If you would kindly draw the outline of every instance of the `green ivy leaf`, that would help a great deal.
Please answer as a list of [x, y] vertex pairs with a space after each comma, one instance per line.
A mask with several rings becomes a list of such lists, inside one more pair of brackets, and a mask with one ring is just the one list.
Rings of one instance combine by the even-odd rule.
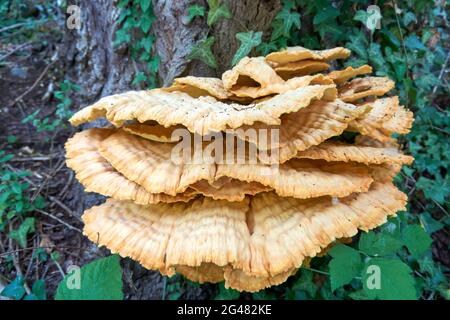
[[188, 12], [187, 23], [190, 23], [195, 17], [199, 16], [203, 17], [205, 14], [205, 7], [196, 4], [189, 7], [188, 8]]
[[14, 281], [13, 281], [3, 289], [0, 293], [0, 295], [6, 297], [11, 298], [16, 300], [20, 300], [25, 295], [24, 282], [23, 277], [19, 276], [18, 275]]
[[294, 26], [298, 29], [300, 29], [301, 25], [300, 14], [296, 12], [292, 12], [288, 9], [287, 8], [283, 8], [277, 15], [274, 19], [280, 20], [282, 23], [282, 32], [285, 36], [289, 36], [291, 30]]
[[149, 9], [151, 4], [151, 0], [140, 0], [140, 5], [143, 12], [145, 12]]
[[240, 47], [239, 47], [234, 56], [231, 63], [233, 66], [238, 63], [241, 59], [249, 54], [252, 49], [260, 44], [262, 40], [262, 32], [258, 32], [250, 31], [248, 32], [244, 32], [238, 33], [237, 32], [236, 37], [241, 43]]
[[404, 43], [407, 48], [414, 50], [426, 50], [426, 47], [416, 35], [410, 35], [405, 39]]
[[428, 234], [431, 234], [443, 228], [444, 224], [434, 219], [429, 212], [425, 212], [419, 215], [419, 216], [421, 223], [424, 227]]
[[359, 21], [365, 25], [367, 29], [368, 29], [373, 33], [375, 30], [379, 21], [380, 21], [382, 17], [381, 15], [377, 10], [373, 10], [369, 12], [368, 11], [358, 10], [355, 14], [353, 18], [353, 20]]
[[130, 1], [131, 0], [121, 0], [117, 3], [117, 7], [121, 9], [125, 8], [127, 6]]
[[264, 42], [260, 44], [256, 49], [261, 55], [265, 56], [271, 52], [275, 51], [278, 49], [276, 45], [272, 42], [268, 43]]
[[332, 248], [329, 252], [333, 259], [330, 261], [329, 266], [331, 289], [333, 291], [351, 282], [352, 279], [360, 275], [362, 267], [362, 263], [360, 253], [354, 249], [350, 247], [340, 244], [338, 244]]
[[340, 14], [339, 10], [331, 6], [327, 6], [329, 7], [324, 7], [324, 9], [316, 15], [315, 16], [313, 20], [313, 24], [316, 25], [326, 22], [329, 22], [333, 20], [340, 15]]
[[8, 135], [7, 137], [7, 141], [9, 144], [13, 144], [18, 141], [18, 137], [14, 135]]
[[123, 43], [129, 43], [131, 40], [131, 36], [126, 29], [120, 29], [116, 31], [115, 35], [114, 46], [118, 46]]
[[374, 258], [366, 262], [364, 269], [362, 273], [363, 289], [369, 299], [394, 300], [416, 300], [417, 296], [414, 279], [411, 273], [411, 269], [401, 261], [396, 259]]
[[67, 283], [71, 283], [72, 278], [77, 276], [76, 272], [67, 275], [59, 284], [55, 297], [56, 300], [123, 300], [122, 283], [122, 273], [119, 261], [120, 260], [118, 255], [113, 255], [108, 257], [99, 259], [85, 265], [79, 270], [80, 282], [80, 288], [69, 288]]
[[270, 41], [274, 41], [278, 39], [283, 36], [283, 21], [276, 19], [274, 19], [271, 25], [273, 30], [271, 36]]
[[346, 43], [346, 47], [356, 53], [356, 55], [364, 61], [367, 62], [368, 59], [367, 48], [369, 45], [364, 33], [360, 32], [357, 33], [349, 37], [350, 41]]
[[148, 33], [152, 25], [153, 21], [153, 19], [147, 16], [143, 16], [140, 20], [140, 25], [141, 29], [144, 33]]
[[412, 12], [406, 12], [404, 16], [403, 17], [403, 23], [406, 28], [410, 23], [414, 22], [415, 24], [417, 21], [417, 19], [414, 13]]
[[46, 300], [47, 298], [45, 285], [45, 281], [42, 279], [38, 279], [40, 280], [35, 281], [33, 285], [31, 290], [33, 295], [38, 299], [36, 300]]
[[402, 245], [401, 241], [398, 240], [391, 236], [381, 232], [379, 233], [372, 232], [362, 233], [359, 240], [359, 250], [369, 255], [376, 256], [384, 256], [393, 254], [400, 249]]
[[413, 225], [408, 225], [404, 228], [403, 232], [403, 236], [402, 238], [404, 243], [413, 257], [417, 259], [421, 257], [430, 247], [432, 242], [432, 239], [420, 225], [415, 224]]
[[154, 42], [154, 38], [151, 36], [147, 36], [141, 40], [142, 47], [144, 48], [145, 52], [150, 53]]
[[9, 237], [12, 239], [16, 240], [22, 248], [25, 248], [27, 244], [27, 235], [35, 230], [35, 218], [29, 217], [28, 216], [21, 224], [18, 229], [14, 230], [13, 230], [9, 233]]
[[437, 183], [437, 181], [432, 180], [422, 176], [417, 180], [416, 187], [424, 192], [426, 198], [432, 199], [441, 204], [444, 204], [446, 198], [450, 193], [450, 189], [445, 182], [443, 184]]
[[140, 72], [137, 72], [132, 82], [132, 85], [138, 85], [142, 82], [143, 82], [147, 80], [147, 77], [144, 72], [138, 71]]
[[217, 67], [217, 63], [213, 54], [211, 48], [216, 38], [212, 37], [208, 37], [208, 38], [200, 41], [195, 45], [193, 46], [191, 51], [187, 58], [191, 60], [193, 59], [197, 59], [202, 61], [208, 65], [210, 67], [216, 69]]
[[225, 4], [219, 2], [219, 0], [207, 0], [208, 6], [209, 4], [209, 9], [207, 18], [207, 22], [208, 26], [212, 26], [218, 21], [221, 19], [228, 19], [232, 17], [231, 13], [228, 8]]

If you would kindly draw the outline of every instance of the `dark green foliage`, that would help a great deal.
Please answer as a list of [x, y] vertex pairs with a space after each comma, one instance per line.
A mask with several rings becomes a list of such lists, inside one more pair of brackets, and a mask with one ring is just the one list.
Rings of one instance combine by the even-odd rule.
[[[154, 42], [154, 37], [151, 31], [151, 27], [155, 19], [151, 0], [119, 0], [116, 6], [122, 9], [118, 22], [121, 27], [116, 31], [114, 43], [117, 47], [125, 44], [129, 46], [132, 59], [145, 65], [144, 71], [137, 71], [132, 84], [137, 86], [143, 84], [149, 88], [153, 88], [157, 86], [157, 73], [159, 62], [159, 58], [153, 54], [152, 49]], [[200, 13], [192, 12], [191, 20]]]
[[79, 269], [75, 269], [64, 278], [60, 283], [57, 290], [55, 298], [57, 300], [123, 300], [122, 283], [122, 271], [119, 263], [120, 259], [118, 255], [113, 255], [108, 257], [99, 259], [85, 265]]
[[[449, 86], [445, 79], [445, 70], [448, 66], [448, 33], [445, 27], [448, 23], [443, 4], [434, 4], [424, 0], [406, 1], [395, 1], [399, 10], [394, 11], [391, 1], [378, 1], [380, 13], [366, 9], [373, 3], [368, 1], [318, 1], [288, 0], [283, 2], [283, 8], [272, 23], [273, 31], [269, 41], [259, 45], [258, 49], [262, 55], [287, 46], [300, 45], [314, 49], [344, 46], [352, 50], [352, 57], [342, 65], [358, 66], [367, 63], [373, 66], [376, 75], [389, 77], [396, 81], [396, 89], [393, 93], [399, 95], [402, 104], [414, 112], [415, 122], [411, 133], [399, 139], [416, 160], [411, 167], [405, 167], [395, 181], [402, 190], [410, 195], [409, 210], [385, 224], [377, 232], [362, 233], [358, 243], [350, 246], [338, 245], [329, 252], [331, 257], [312, 259], [313, 269], [299, 271], [293, 284], [289, 282], [281, 286], [263, 291], [257, 296], [275, 294], [286, 298], [309, 299], [404, 299], [448, 297], [448, 279], [444, 274], [449, 270], [433, 260], [431, 253], [432, 233], [448, 227], [450, 220], [448, 209], [450, 185], [447, 171], [450, 166], [449, 135], [450, 131], [449, 98]], [[381, 290], [367, 290], [365, 280], [368, 276], [365, 272], [369, 264], [377, 263], [384, 274]], [[372, 20], [380, 22], [380, 29]], [[301, 15], [301, 22], [296, 20]]]

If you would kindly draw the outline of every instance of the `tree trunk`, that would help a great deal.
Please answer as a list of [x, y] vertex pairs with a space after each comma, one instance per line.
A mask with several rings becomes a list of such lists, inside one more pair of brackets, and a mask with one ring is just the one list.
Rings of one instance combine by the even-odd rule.
[[[155, 50], [161, 60], [159, 74], [164, 86], [170, 85], [174, 78], [187, 75], [206, 76], [220, 76], [224, 71], [229, 69], [232, 58], [239, 46], [239, 41], [235, 38], [235, 34], [249, 30], [260, 31], [268, 31], [272, 21], [281, 6], [279, 0], [224, 0], [233, 15], [232, 19], [224, 19], [215, 24], [210, 31], [204, 18], [197, 18], [187, 25], [185, 17], [188, 7], [194, 4], [198, 4], [207, 7], [206, 1], [200, 0], [175, 1], [159, 0], [154, 0], [153, 4], [157, 19], [153, 26], [156, 39]], [[218, 64], [218, 70], [213, 70], [200, 61], [196, 60], [189, 62], [187, 58], [192, 46], [200, 40], [205, 38], [208, 33], [216, 38], [213, 51]]]
[[[190, 5], [197, 4], [207, 7], [206, 0], [153, 0], [153, 8], [157, 18], [152, 27], [156, 39], [154, 51], [160, 58], [159, 75], [161, 84], [165, 86], [170, 85], [174, 78], [187, 75], [208, 76], [220, 76], [222, 72], [230, 68], [230, 61], [240, 44], [235, 37], [235, 33], [249, 30], [260, 31], [269, 31], [272, 20], [280, 8], [280, 0], [223, 0], [232, 12], [233, 18], [216, 23], [210, 30], [206, 23], [206, 17], [197, 17], [190, 23], [186, 22], [187, 10]], [[134, 89], [131, 83], [139, 67], [129, 56], [129, 51], [127, 47], [114, 48], [113, 43], [115, 31], [119, 28], [117, 22], [121, 9], [115, 8], [115, 0], [79, 0], [75, 2], [81, 8], [81, 28], [72, 30], [66, 29], [64, 44], [59, 53], [65, 64], [65, 70], [71, 70], [67, 77], [82, 87], [77, 102], [80, 108], [105, 96]], [[123, 261], [125, 286], [128, 298], [149, 299], [160, 299], [163, 291], [163, 281], [159, 273], [145, 270], [137, 263], [127, 259]], [[193, 45], [210, 34], [216, 38], [213, 50], [219, 66], [217, 70], [213, 70], [199, 60], [188, 61], [187, 57]], [[103, 201], [104, 197], [84, 193], [82, 187], [79, 185], [73, 189], [72, 206], [80, 215], [86, 209]], [[207, 298], [211, 293], [211, 287], [203, 286], [192, 291], [195, 296], [186, 296], [192, 298]], [[102, 126], [104, 122], [97, 122], [88, 126]]]

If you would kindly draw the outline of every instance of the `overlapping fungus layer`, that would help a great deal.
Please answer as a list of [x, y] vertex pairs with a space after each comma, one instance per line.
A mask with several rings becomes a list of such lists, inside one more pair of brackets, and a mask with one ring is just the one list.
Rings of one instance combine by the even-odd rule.
[[[124, 257], [130, 257], [148, 268], [169, 276], [179, 273], [196, 282], [225, 282], [226, 287], [253, 292], [282, 283], [307, 261], [338, 240], [356, 235], [358, 230], [367, 231], [380, 225], [406, 205], [407, 197], [393, 185], [392, 180], [403, 165], [411, 164], [413, 158], [402, 153], [392, 134], [407, 134], [413, 122], [413, 114], [400, 104], [397, 96], [384, 96], [395, 87], [389, 78], [368, 76], [373, 70], [369, 65], [329, 71], [331, 61], [349, 57], [350, 51], [342, 47], [319, 51], [292, 47], [263, 57], [244, 58], [232, 69], [224, 73], [221, 79], [190, 76], [176, 79], [171, 87], [144, 91], [133, 91], [106, 97], [76, 113], [70, 120], [74, 126], [103, 117], [111, 123], [111, 127], [84, 130], [74, 135], [66, 144], [67, 164], [87, 191], [97, 192], [110, 198], [103, 204], [89, 209], [83, 214], [84, 235]], [[192, 148], [187, 159], [174, 157], [185, 137], [190, 139], [201, 138], [201, 144], [188, 143]], [[250, 130], [257, 132], [277, 132], [276, 139], [267, 139], [261, 144], [261, 135], [247, 134]], [[256, 150], [256, 159], [251, 160], [248, 153], [239, 153], [238, 146]], [[214, 161], [202, 156], [209, 149], [215, 143]], [[231, 147], [216, 137], [225, 137], [237, 142]]]

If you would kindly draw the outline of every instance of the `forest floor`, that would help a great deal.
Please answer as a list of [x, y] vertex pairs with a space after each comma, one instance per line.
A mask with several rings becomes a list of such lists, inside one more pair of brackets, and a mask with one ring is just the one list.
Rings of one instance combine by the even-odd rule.
[[[51, 132], [38, 133], [32, 124], [21, 121], [40, 108], [44, 117], [51, 116], [57, 103], [52, 97], [55, 86], [63, 73], [59, 70], [57, 62], [48, 63], [55, 52], [51, 48], [32, 45], [20, 52], [20, 56], [15, 55], [0, 70], [0, 76], [3, 81], [0, 82], [0, 100], [2, 119], [0, 135], [5, 138], [0, 143], [0, 148], [15, 156], [7, 166], [13, 173], [26, 171], [31, 174], [26, 179], [29, 185], [27, 192], [33, 200], [40, 195], [45, 199], [47, 205], [37, 220], [37, 231], [30, 240], [33, 246], [22, 249], [3, 234], [0, 239], [5, 253], [14, 252], [12, 273], [21, 274], [26, 278], [34, 274], [36, 279], [45, 279], [48, 293], [52, 294], [61, 280], [67, 265], [83, 265], [103, 253], [81, 235], [82, 224], [79, 212], [71, 208], [77, 208], [74, 202], [73, 191], [76, 183], [73, 173], [65, 166], [64, 143], [73, 132], [71, 128], [59, 128]], [[46, 247], [46, 254], [54, 257], [49, 259], [40, 259], [36, 253], [36, 247]], [[12, 45], [11, 50], [18, 49]], [[8, 273], [2, 270], [3, 276]]]
[[[32, 121], [24, 123], [24, 119], [40, 109], [39, 118], [44, 119], [54, 117], [58, 102], [54, 97], [57, 87], [64, 79], [65, 71], [60, 62], [55, 59], [59, 44], [49, 40], [48, 45], [34, 44], [24, 47], [11, 44], [0, 49], [4, 52], [14, 52], [0, 68], [0, 113], [1, 117], [0, 132], [0, 149], [15, 157], [6, 164], [7, 170], [14, 173], [29, 172], [30, 176], [24, 177], [28, 187], [25, 193], [33, 200], [40, 196], [45, 200], [45, 208], [36, 210], [37, 230], [29, 237], [26, 248], [21, 246], [0, 232], [0, 245], [1, 251], [0, 262], [0, 290], [3, 283], [10, 283], [16, 277], [22, 275], [30, 284], [24, 287], [28, 290], [35, 279], [45, 279], [46, 291], [49, 298], [53, 296], [68, 267], [72, 265], [81, 266], [99, 257], [108, 255], [109, 251], [98, 247], [82, 235], [83, 224], [81, 218], [83, 210], [99, 203], [99, 196], [92, 194], [83, 195], [83, 189], [74, 177], [73, 171], [66, 167], [64, 145], [67, 140], [77, 130], [66, 124], [51, 130], [46, 129], [38, 130]], [[177, 283], [180, 279], [168, 280], [162, 277], [156, 272], [147, 271], [131, 261], [124, 259], [123, 264], [128, 266], [124, 275], [125, 291], [126, 297], [132, 299], [161, 299], [166, 294], [170, 299], [170, 282]], [[207, 299], [214, 295], [214, 288], [210, 286], [197, 286], [188, 283], [189, 290], [181, 290], [186, 299]], [[176, 284], [177, 298], [181, 289]], [[45, 252], [41, 252], [38, 248], [45, 248]], [[13, 261], [5, 261], [11, 256]], [[73, 106], [77, 109], [82, 106]]]

